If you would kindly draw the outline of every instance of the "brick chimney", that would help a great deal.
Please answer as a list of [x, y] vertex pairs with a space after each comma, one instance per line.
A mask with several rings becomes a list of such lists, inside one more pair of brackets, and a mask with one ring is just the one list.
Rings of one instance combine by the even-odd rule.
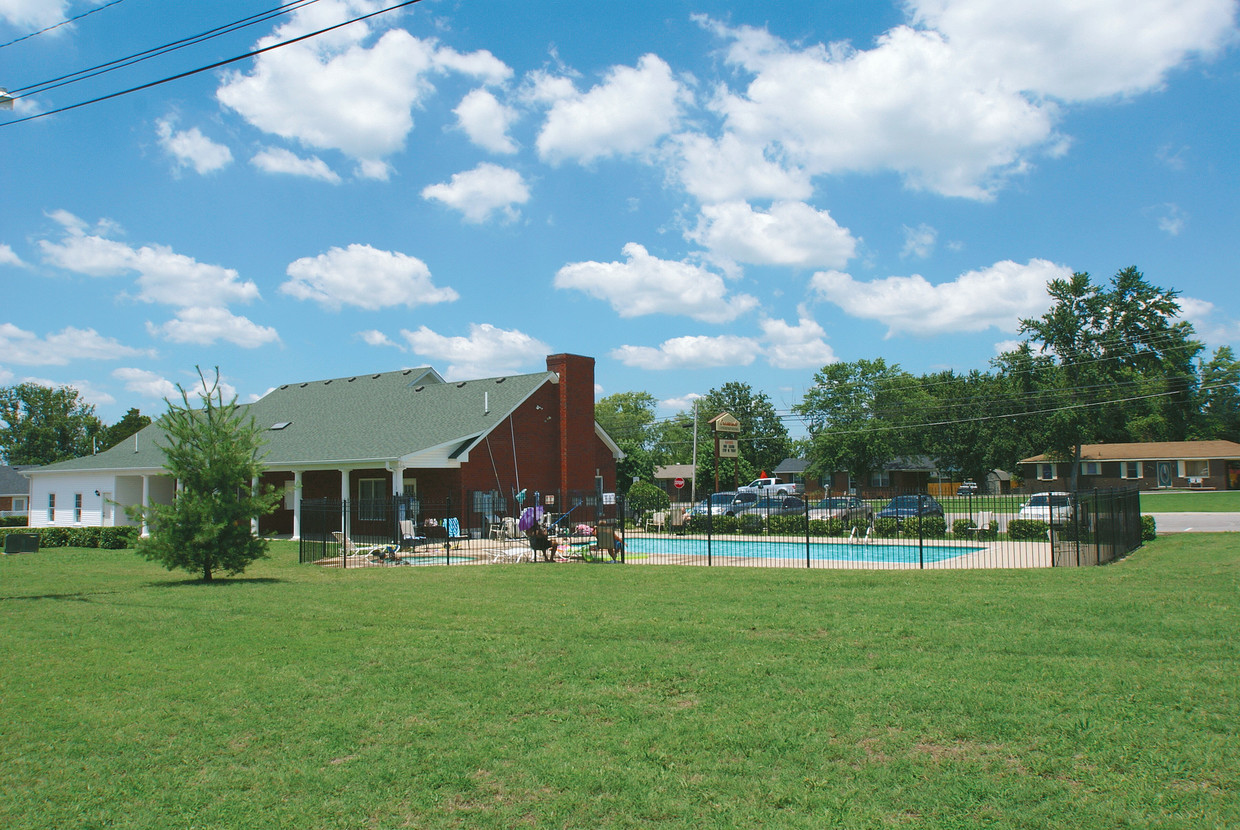
[[594, 418], [594, 376], [595, 360], [591, 357], [569, 354], [556, 354], [547, 357], [547, 369], [559, 376], [558, 395], [560, 433], [558, 451], [560, 461], [559, 484], [561, 492], [578, 491], [592, 491], [595, 485]]

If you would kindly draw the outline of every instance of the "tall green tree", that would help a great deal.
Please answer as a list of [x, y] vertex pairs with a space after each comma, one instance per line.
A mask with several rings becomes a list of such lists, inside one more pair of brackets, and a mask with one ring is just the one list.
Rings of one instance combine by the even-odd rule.
[[903, 455], [924, 453], [910, 429], [917, 427], [926, 416], [927, 399], [918, 379], [880, 358], [830, 364], [815, 373], [813, 385], [794, 409], [808, 420], [811, 446], [808, 475], [822, 477], [837, 471], [846, 471], [863, 483], [886, 462]]
[[158, 442], [166, 457], [165, 469], [178, 481], [178, 490], [171, 504], [127, 507], [130, 517], [149, 526], [149, 537], [140, 541], [136, 552], [171, 569], [181, 569], [200, 574], [203, 581], [211, 581], [218, 570], [231, 576], [242, 572], [254, 561], [267, 555], [267, 541], [251, 532], [251, 522], [270, 512], [280, 501], [282, 495], [270, 486], [256, 493], [251, 484], [261, 476], [261, 429], [245, 415], [235, 399], [224, 401], [217, 368], [214, 381], [210, 385], [200, 371], [201, 390], [197, 392], [201, 407], [191, 407], [188, 391], [178, 385], [182, 403], [168, 402], [168, 411], [161, 421], [167, 442]]
[[1229, 346], [1223, 346], [1216, 349], [1210, 360], [1202, 366], [1200, 376], [1200, 409], [1198, 418], [1192, 429], [1192, 437], [1199, 439], [1219, 439], [1240, 442], [1240, 361]]
[[617, 491], [626, 494], [634, 481], [653, 481], [655, 462], [651, 452], [657, 400], [647, 392], [628, 391], [613, 394], [600, 399], [595, 406], [595, 419], [626, 455], [617, 464]]
[[1193, 362], [1202, 347], [1193, 337], [1192, 325], [1179, 319], [1178, 292], [1154, 286], [1134, 266], [1118, 271], [1107, 286], [1094, 285], [1088, 273], [1076, 272], [1071, 278], [1053, 280], [1047, 287], [1054, 304], [1042, 317], [1021, 320], [1021, 332], [1055, 358], [1055, 372], [1043, 374], [1043, 390], [1054, 404], [1044, 416], [1047, 427], [1047, 451], [1072, 464], [1073, 487], [1079, 464], [1082, 443], [1185, 439], [1196, 409], [1196, 375]]
[[127, 438], [135, 434], [150, 424], [153, 420], [148, 416], [142, 415], [137, 408], [130, 408], [124, 417], [116, 423], [106, 427], [102, 431], [98, 442], [100, 451], [111, 448]]
[[790, 454], [792, 445], [787, 429], [770, 399], [765, 393], [755, 392], [751, 386], [742, 382], [729, 382], [716, 389], [712, 389], [698, 401], [699, 437], [700, 446], [707, 446], [707, 453], [713, 455], [713, 435], [707, 423], [724, 411], [731, 413], [740, 422], [739, 445], [741, 469], [746, 470], [739, 477], [744, 478], [765, 470], [769, 473]]
[[0, 388], [0, 454], [11, 464], [43, 465], [91, 454], [94, 448], [94, 440], [102, 430], [102, 423], [95, 415], [94, 407], [82, 400], [77, 390], [70, 387], [51, 388], [33, 383], [23, 383], [10, 387]]

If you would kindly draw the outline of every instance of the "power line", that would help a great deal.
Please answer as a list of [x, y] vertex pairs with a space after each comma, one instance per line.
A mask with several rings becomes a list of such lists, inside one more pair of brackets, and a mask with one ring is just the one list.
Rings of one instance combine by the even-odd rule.
[[10, 96], [16, 98], [37, 94], [92, 78], [166, 54], [285, 15], [319, 1], [315, 0], [295, 0], [277, 8], [254, 15], [152, 48], [41, 82], [10, 91]]
[[376, 16], [421, 2], [421, 0], [405, 0], [405, 1], [328, 27], [201, 67], [79, 103], [1, 123], [0, 128], [11, 126], [40, 118], [65, 112], [105, 101], [212, 70], [260, 55], [282, 47], [304, 41], [335, 30]]
[[4, 43], [0, 44], [0, 48], [4, 48], [48, 32], [77, 21], [102, 10], [118, 4], [124, 0], [111, 0], [111, 1], [42, 29], [19, 37]]

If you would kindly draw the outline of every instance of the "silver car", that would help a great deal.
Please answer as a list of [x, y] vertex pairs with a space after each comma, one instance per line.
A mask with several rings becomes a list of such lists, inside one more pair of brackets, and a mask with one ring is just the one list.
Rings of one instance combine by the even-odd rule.
[[855, 496], [827, 497], [811, 505], [807, 515], [810, 520], [819, 520], [840, 519], [847, 522], [857, 519], [862, 519], [868, 522], [873, 519], [873, 508]]
[[1072, 521], [1073, 513], [1072, 494], [1065, 492], [1046, 492], [1032, 495], [1019, 512], [1018, 518], [1024, 520], [1036, 520], [1045, 522], [1052, 525], [1063, 525]]

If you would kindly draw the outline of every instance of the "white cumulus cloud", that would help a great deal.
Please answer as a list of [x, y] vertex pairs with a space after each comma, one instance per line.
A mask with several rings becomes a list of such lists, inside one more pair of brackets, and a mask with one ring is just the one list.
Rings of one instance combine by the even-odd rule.
[[507, 132], [517, 116], [516, 110], [502, 103], [487, 89], [479, 88], [468, 93], [454, 111], [457, 116], [460, 127], [474, 144], [496, 154], [511, 154], [517, 151], [517, 145]]
[[636, 67], [618, 66], [612, 68], [602, 82], [585, 93], [568, 92], [562, 85], [558, 90], [560, 97], [554, 102], [536, 141], [539, 156], [553, 164], [569, 160], [585, 164], [601, 158], [639, 154], [653, 147], [658, 140], [674, 131], [681, 116], [682, 108], [692, 99], [688, 89], [674, 77], [668, 64], [654, 54], [647, 54], [640, 58]]
[[964, 273], [952, 282], [935, 285], [919, 275], [904, 277], [897, 276], [866, 282], [857, 281], [849, 275], [836, 271], [820, 272], [813, 276], [811, 286], [819, 298], [837, 305], [851, 316], [880, 322], [888, 326], [887, 337], [900, 333], [923, 335], [981, 331], [992, 327], [1009, 333], [1019, 329], [1019, 319], [1040, 315], [1051, 304], [1045, 288], [1050, 279], [1071, 277], [1072, 269], [1040, 259], [1034, 259], [1024, 265], [1011, 261], [1001, 261], [987, 268]]
[[736, 201], [703, 206], [697, 226], [685, 234], [687, 238], [730, 260], [748, 264], [836, 268], [842, 267], [855, 255], [857, 241], [846, 228], [841, 228], [827, 211], [819, 211], [804, 202], [775, 202], [767, 212], [756, 210], [746, 202]]
[[65, 365], [76, 360], [109, 360], [135, 356], [150, 355], [150, 352], [126, 346], [115, 339], [101, 335], [94, 328], [82, 329], [70, 326], [42, 338], [11, 323], [0, 323], [0, 353], [7, 362], [22, 365]]
[[800, 315], [795, 325], [776, 319], [768, 319], [761, 322], [765, 342], [764, 355], [771, 366], [783, 369], [815, 369], [839, 361], [833, 350], [826, 342], [824, 329], [815, 321], [807, 315], [804, 309], [799, 309]]
[[0, 265], [22, 266], [25, 264], [17, 254], [12, 249], [8, 244], [0, 243]]
[[415, 331], [402, 330], [401, 334], [413, 352], [426, 357], [431, 361], [448, 361], [445, 377], [454, 380], [475, 378], [516, 373], [545, 357], [551, 350], [547, 344], [521, 331], [500, 329], [489, 324], [470, 324], [468, 336], [449, 336], [438, 334], [424, 325]]
[[750, 365], [761, 352], [760, 344], [752, 338], [729, 335], [715, 336], [684, 336], [670, 339], [655, 347], [624, 345], [610, 352], [610, 356], [627, 366], [650, 370], [670, 370], [738, 366]]
[[514, 220], [520, 215], [514, 205], [525, 204], [530, 198], [530, 192], [522, 176], [516, 171], [489, 163], [483, 163], [471, 170], [453, 174], [449, 182], [427, 186], [421, 193], [424, 199], [438, 201], [461, 212], [466, 220], [473, 223], [483, 223], [497, 211], [508, 220]]
[[233, 159], [232, 153], [227, 146], [214, 142], [203, 134], [197, 127], [181, 131], [176, 131], [170, 119], [162, 119], [157, 122], [156, 127], [160, 146], [176, 160], [178, 168], [191, 167], [198, 173], [204, 175], [221, 169], [229, 165]]
[[147, 329], [150, 334], [172, 342], [202, 345], [210, 345], [220, 341], [227, 342], [245, 348], [255, 348], [280, 340], [275, 328], [258, 325], [243, 316], [236, 315], [222, 307], [189, 307], [180, 309], [173, 319], [162, 324], [147, 323]]
[[318, 156], [302, 157], [284, 148], [265, 148], [254, 155], [250, 163], [259, 169], [269, 173], [284, 174], [306, 177], [336, 184], [341, 181], [340, 176], [334, 171]]
[[152, 371], [135, 368], [118, 368], [112, 372], [112, 377], [122, 382], [126, 391], [140, 395], [147, 398], [175, 400], [179, 399], [179, 393], [174, 383], [158, 374]]
[[[230, 72], [216, 93], [218, 100], [259, 129], [314, 149], [335, 149], [356, 160], [360, 177], [383, 179], [390, 173], [386, 158], [403, 149], [407, 135], [413, 128], [412, 110], [434, 94], [433, 78], [445, 72], [455, 72], [491, 83], [503, 82], [512, 71], [487, 51], [463, 54], [430, 40], [416, 38], [403, 29], [388, 29], [367, 46], [374, 31], [369, 22], [356, 24], [258, 56], [250, 73]], [[362, 0], [340, 0], [315, 4], [298, 12], [292, 20], [258, 43], [262, 47], [342, 21], [359, 13], [374, 10], [373, 5]]]
[[556, 288], [577, 290], [609, 303], [621, 317], [633, 317], [657, 313], [687, 316], [704, 322], [721, 323], [733, 320], [757, 306], [757, 298], [743, 294], [729, 297], [724, 279], [712, 271], [688, 262], [663, 260], [649, 254], [646, 248], [637, 243], [628, 243], [623, 250], [625, 262], [581, 262], [565, 265], [555, 274], [554, 283]]
[[281, 292], [302, 300], [312, 300], [329, 309], [336, 310], [347, 305], [373, 311], [396, 306], [409, 307], [455, 301], [460, 295], [451, 288], [434, 285], [429, 267], [420, 259], [398, 252], [380, 250], [364, 244], [352, 244], [345, 248], [334, 247], [320, 256], [297, 259], [287, 267], [286, 272], [290, 279], [280, 286]]

